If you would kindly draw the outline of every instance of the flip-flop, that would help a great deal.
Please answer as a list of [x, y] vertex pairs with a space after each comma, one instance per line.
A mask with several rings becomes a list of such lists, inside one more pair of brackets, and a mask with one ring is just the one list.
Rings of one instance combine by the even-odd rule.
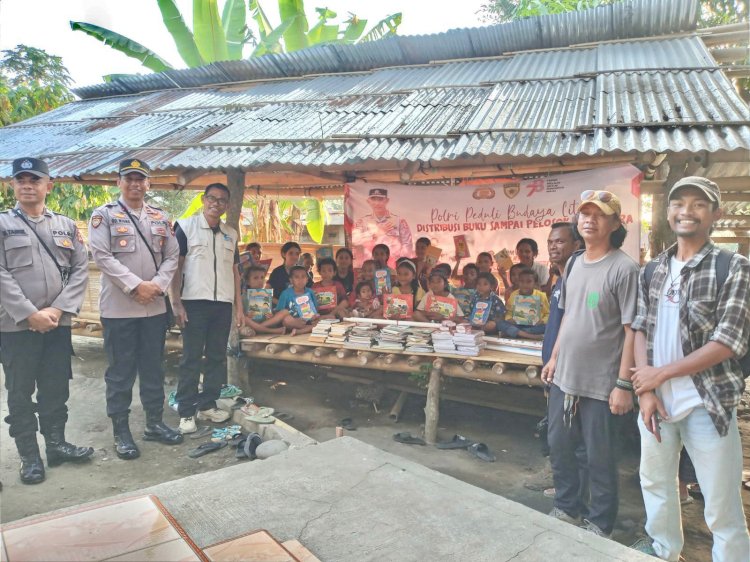
[[451, 440], [446, 442], [440, 442], [436, 443], [436, 448], [445, 450], [456, 449], [465, 449], [472, 445], [474, 442], [461, 435], [455, 434]]
[[257, 459], [255, 452], [257, 448], [262, 442], [261, 436], [257, 433], [252, 433], [248, 435], [248, 436], [243, 445], [243, 452], [245, 457], [251, 460]]
[[349, 431], [353, 431], [357, 429], [357, 428], [354, 424], [352, 419], [347, 417], [348, 418], [343, 418], [340, 422], [340, 426], [345, 429]]
[[249, 404], [253, 404], [255, 400], [251, 397], [245, 397], [237, 396], [235, 400], [231, 407], [231, 410], [239, 410], [243, 407]]
[[203, 426], [198, 429], [195, 433], [190, 434], [190, 439], [200, 439], [209, 435], [213, 433], [213, 429], [208, 426]]
[[426, 443], [423, 439], [416, 437], [412, 436], [409, 432], [401, 432], [393, 435], [393, 439], [398, 442], [405, 444], [426, 445]]
[[242, 394], [242, 389], [241, 389], [235, 385], [231, 384], [222, 385], [220, 392], [220, 398], [232, 398], [238, 396]]
[[216, 442], [210, 441], [202, 444], [198, 447], [189, 451], [187, 455], [191, 458], [196, 458], [200, 457], [209, 453], [220, 449], [226, 446], [228, 442], [224, 441]]
[[469, 453], [483, 461], [488, 462], [495, 462], [496, 458], [489, 449], [486, 444], [482, 443], [474, 443], [468, 447]]
[[275, 418], [282, 421], [289, 421], [294, 419], [294, 415], [284, 412], [276, 412], [274, 415]]

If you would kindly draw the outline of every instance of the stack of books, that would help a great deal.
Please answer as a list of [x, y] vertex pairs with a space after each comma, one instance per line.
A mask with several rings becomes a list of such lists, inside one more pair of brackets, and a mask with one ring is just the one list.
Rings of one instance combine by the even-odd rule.
[[463, 325], [457, 327], [456, 331], [453, 335], [452, 340], [456, 348], [455, 354], [470, 356], [478, 356], [481, 350], [487, 346], [484, 340], [484, 332], [477, 330], [472, 331], [470, 326], [466, 329], [459, 330]]
[[433, 348], [436, 353], [450, 353], [452, 354], [456, 352], [456, 347], [453, 341], [453, 335], [451, 331], [445, 327], [440, 327], [442, 328], [432, 333], [432, 340]]
[[313, 342], [324, 343], [327, 341], [332, 325], [341, 322], [337, 319], [321, 319], [313, 328], [308, 339]]
[[486, 349], [499, 351], [503, 351], [516, 353], [538, 357], [542, 356], [542, 342], [540, 341], [495, 337], [485, 336], [484, 340], [486, 345]]
[[433, 351], [431, 336], [435, 330], [430, 328], [410, 328], [409, 332], [406, 338], [406, 347], [404, 351], [418, 353], [432, 353]]
[[331, 325], [329, 333], [325, 343], [343, 345], [346, 341], [347, 336], [349, 332], [354, 326], [354, 324], [350, 322], [342, 322]]
[[369, 324], [357, 324], [350, 330], [344, 345], [345, 348], [356, 349], [368, 349], [372, 347], [372, 344], [375, 338], [378, 334], [377, 326], [367, 323]]
[[404, 346], [409, 332], [409, 328], [405, 326], [399, 326], [393, 325], [391, 326], [384, 326], [380, 331], [376, 338], [374, 349], [384, 350], [386, 351], [391, 350], [400, 351], [404, 350]]

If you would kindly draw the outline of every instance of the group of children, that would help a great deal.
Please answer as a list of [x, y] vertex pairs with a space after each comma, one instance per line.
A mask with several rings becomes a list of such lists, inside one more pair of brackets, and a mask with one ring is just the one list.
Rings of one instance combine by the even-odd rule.
[[261, 264], [262, 249], [259, 243], [248, 244], [246, 250], [251, 258], [242, 270], [245, 311], [249, 326], [255, 333], [298, 334], [310, 332], [320, 319], [349, 317], [384, 318], [430, 322], [448, 320], [471, 323], [475, 328], [513, 338], [542, 339], [549, 312], [549, 303], [545, 289], [549, 284], [549, 273], [543, 265], [533, 262], [539, 250], [534, 240], [520, 240], [515, 251], [521, 260], [506, 271], [502, 262], [497, 264], [498, 274], [505, 288], [502, 299], [497, 278], [492, 272], [494, 257], [488, 252], [479, 253], [475, 263], [466, 264], [457, 276], [458, 261], [455, 269], [444, 263], [431, 266], [424, 258], [424, 245], [429, 246], [429, 239], [421, 238], [417, 241], [417, 256], [413, 258], [398, 258], [395, 270], [389, 266], [390, 250], [384, 243], [374, 246], [371, 260], [366, 260], [355, 275], [351, 250], [340, 247], [334, 258], [323, 257], [315, 264], [319, 280], [315, 281], [312, 272], [313, 261], [311, 254], [302, 254], [300, 246], [294, 242], [287, 242], [281, 247], [282, 264], [273, 270], [266, 282], [266, 268]]

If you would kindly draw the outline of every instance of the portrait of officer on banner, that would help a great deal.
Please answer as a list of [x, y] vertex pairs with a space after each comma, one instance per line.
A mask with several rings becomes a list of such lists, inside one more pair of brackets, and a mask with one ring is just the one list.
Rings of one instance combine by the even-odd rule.
[[372, 257], [372, 249], [379, 244], [384, 244], [390, 247], [392, 260], [404, 256], [412, 256], [414, 251], [411, 231], [406, 220], [398, 216], [389, 210], [388, 190], [384, 188], [374, 188], [369, 190], [367, 202], [372, 211], [356, 221], [352, 229], [352, 244], [356, 262], [361, 262]]

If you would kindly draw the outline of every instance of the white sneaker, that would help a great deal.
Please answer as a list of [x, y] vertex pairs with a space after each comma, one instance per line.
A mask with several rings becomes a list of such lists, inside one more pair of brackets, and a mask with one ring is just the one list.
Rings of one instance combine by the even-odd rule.
[[199, 420], [210, 421], [216, 423], [220, 423], [226, 421], [230, 418], [230, 413], [228, 412], [214, 407], [208, 410], [199, 410], [197, 414], [197, 419]]
[[180, 418], [179, 429], [180, 433], [184, 434], [195, 433], [197, 429], [194, 417], [190, 416], [191, 417]]
[[552, 517], [565, 522], [573, 525], [577, 525], [580, 523], [579, 519], [571, 516], [561, 509], [555, 507], [547, 514]]

